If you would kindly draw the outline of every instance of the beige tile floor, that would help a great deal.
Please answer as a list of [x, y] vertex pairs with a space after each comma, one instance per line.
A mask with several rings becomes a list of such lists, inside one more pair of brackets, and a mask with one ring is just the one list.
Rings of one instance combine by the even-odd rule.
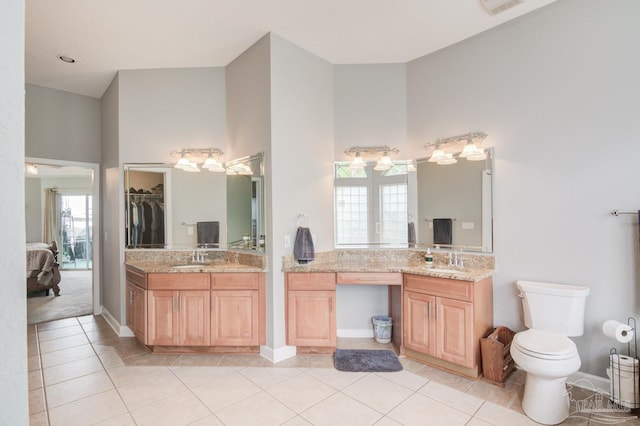
[[[29, 326], [29, 381], [31, 425], [227, 425], [471, 425], [525, 425], [536, 424], [522, 414], [520, 400], [523, 390], [524, 375], [520, 372], [512, 374], [503, 388], [485, 382], [466, 379], [402, 358], [403, 371], [395, 373], [347, 373], [334, 370], [332, 356], [298, 356], [275, 365], [258, 355], [167, 355], [153, 354], [133, 338], [119, 338], [101, 317], [85, 316]], [[576, 425], [591, 425], [619, 423], [640, 425], [636, 416], [621, 414], [616, 418], [576, 410], [563, 424]], [[372, 339], [340, 339], [339, 347], [379, 347]], [[573, 389], [576, 399], [586, 399], [594, 396], [580, 389]]]

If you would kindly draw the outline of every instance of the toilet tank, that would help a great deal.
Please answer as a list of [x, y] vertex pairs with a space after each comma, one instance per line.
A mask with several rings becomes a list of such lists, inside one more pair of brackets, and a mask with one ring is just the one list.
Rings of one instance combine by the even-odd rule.
[[524, 323], [527, 328], [554, 332], [568, 336], [579, 336], [583, 334], [585, 305], [586, 298], [590, 291], [589, 287], [527, 281], [519, 281], [516, 283], [523, 305]]

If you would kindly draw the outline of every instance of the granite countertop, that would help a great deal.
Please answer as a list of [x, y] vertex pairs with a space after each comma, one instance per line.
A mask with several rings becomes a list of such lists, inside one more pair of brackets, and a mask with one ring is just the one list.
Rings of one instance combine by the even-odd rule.
[[263, 269], [257, 267], [225, 261], [216, 261], [200, 264], [183, 263], [166, 261], [127, 261], [126, 266], [135, 268], [144, 273], [198, 273], [202, 272], [206, 273], [225, 272], [263, 272]]
[[467, 281], [478, 281], [493, 275], [494, 269], [472, 268], [456, 268], [445, 265], [436, 264], [433, 268], [427, 268], [423, 262], [388, 263], [384, 262], [311, 262], [307, 264], [295, 265], [283, 269], [283, 272], [331, 272], [336, 273], [345, 272], [382, 273], [395, 272], [429, 276]]

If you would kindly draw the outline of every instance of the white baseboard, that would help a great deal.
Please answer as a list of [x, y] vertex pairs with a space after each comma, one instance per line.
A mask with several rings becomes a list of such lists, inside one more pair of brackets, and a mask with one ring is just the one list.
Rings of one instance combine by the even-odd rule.
[[368, 328], [366, 329], [337, 329], [337, 337], [346, 338], [374, 338], [374, 333], [372, 328]]
[[122, 326], [108, 310], [103, 306], [101, 306], [101, 314], [107, 322], [116, 333], [120, 337], [134, 337], [134, 334], [131, 329], [127, 326]]
[[579, 371], [578, 372], [570, 376], [567, 381], [571, 385], [589, 390], [596, 391], [601, 394], [608, 395], [610, 387], [610, 382], [608, 378], [597, 376]]
[[270, 347], [266, 346], [260, 346], [260, 355], [273, 363], [277, 363], [293, 357], [297, 354], [295, 346], [285, 346], [280, 348], [274, 349]]

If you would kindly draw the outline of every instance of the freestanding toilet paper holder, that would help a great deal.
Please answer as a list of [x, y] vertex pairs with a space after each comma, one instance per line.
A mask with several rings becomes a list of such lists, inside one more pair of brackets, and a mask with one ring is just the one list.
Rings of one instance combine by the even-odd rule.
[[610, 398], [613, 403], [632, 409], [640, 408], [640, 359], [638, 358], [637, 345], [636, 322], [635, 318], [629, 316], [627, 323], [631, 329], [634, 337], [631, 341], [627, 342], [627, 355], [619, 354], [616, 348], [611, 348], [609, 359], [610, 363], [607, 373], [610, 378]]

